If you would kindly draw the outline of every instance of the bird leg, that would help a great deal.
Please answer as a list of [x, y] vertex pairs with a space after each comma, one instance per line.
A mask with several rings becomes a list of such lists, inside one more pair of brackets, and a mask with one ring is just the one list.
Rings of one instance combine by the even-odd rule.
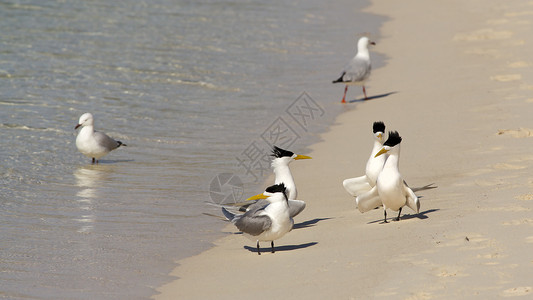
[[365, 100], [369, 99], [367, 98], [365, 86], [363, 84], [362, 89], [363, 87], [363, 91], [365, 98]]
[[384, 223], [388, 223], [387, 218], [386, 209], [384, 209]]
[[274, 253], [275, 253], [274, 243], [275, 242], [271, 241], [271, 248], [272, 246], [271, 252]]
[[258, 254], [259, 255], [261, 255], [260, 251], [260, 247], [259, 242], [258, 240], [256, 245]]
[[399, 211], [398, 215], [396, 219], [393, 220], [397, 221], [400, 221], [400, 215], [402, 210], [402, 206], [399, 210]]
[[345, 88], [344, 95], [342, 100], [341, 103], [346, 103], [345, 99], [348, 88], [348, 85], [346, 85]]
[[92, 164], [95, 164], [96, 159], [93, 157], [92, 160]]

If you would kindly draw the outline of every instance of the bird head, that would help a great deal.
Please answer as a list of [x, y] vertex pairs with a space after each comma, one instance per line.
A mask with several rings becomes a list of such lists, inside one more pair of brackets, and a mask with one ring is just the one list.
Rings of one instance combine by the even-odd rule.
[[391, 131], [389, 132], [389, 136], [388, 138], [383, 145], [383, 148], [374, 156], [377, 157], [388, 152], [393, 148], [401, 143], [402, 139], [398, 132], [396, 131]]
[[370, 40], [367, 36], [362, 36], [358, 41], [358, 49], [368, 49], [368, 45], [376, 45], [376, 43]]
[[273, 162], [277, 161], [282, 162], [287, 164], [287, 165], [294, 160], [309, 159], [311, 159], [311, 157], [303, 155], [298, 155], [290, 151], [274, 146], [272, 152], [272, 156], [274, 157]]
[[373, 123], [373, 132], [376, 139], [381, 143], [383, 143], [384, 137], [385, 128], [385, 124], [383, 122], [379, 121]]
[[274, 201], [278, 199], [287, 201], [288, 199], [287, 195], [286, 194], [286, 189], [285, 184], [281, 183], [279, 184], [273, 185], [265, 189], [265, 191], [261, 194], [256, 195], [249, 198], [246, 200], [252, 200], [267, 199], [270, 201]]
[[76, 129], [82, 126], [88, 126], [93, 125], [93, 117], [91, 113], [85, 113], [81, 116], [80, 116], [78, 124], [75, 126], [75, 130]]

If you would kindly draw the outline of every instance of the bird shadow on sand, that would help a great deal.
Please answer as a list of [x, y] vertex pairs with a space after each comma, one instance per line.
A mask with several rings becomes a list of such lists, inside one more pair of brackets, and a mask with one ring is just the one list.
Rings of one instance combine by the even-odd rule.
[[348, 101], [348, 103], [353, 103], [364, 102], [369, 101], [386, 97], [390, 95], [398, 93], [398, 92], [394, 91], [396, 92], [390, 92], [388, 93], [371, 96], [366, 98], [356, 99]]
[[295, 224], [294, 223], [293, 229], [300, 229], [315, 226], [318, 222], [331, 219], [333, 218], [316, 218], [311, 220], [310, 220]]
[[[424, 211], [417, 214], [407, 214], [401, 215], [400, 220], [398, 221], [395, 220], [397, 213], [395, 214], [388, 215], [387, 220], [389, 222], [399, 222], [399, 221], [412, 219], [416, 218], [421, 219], [425, 219], [430, 218], [426, 215], [428, 214], [439, 211], [441, 209], [431, 209]], [[366, 223], [371, 224], [375, 223], [384, 224], [383, 219], [379, 219], [371, 222]]]
[[[421, 187], [412, 187], [411, 190], [416, 193], [417, 192], [427, 190], [438, 188], [438, 186], [435, 186], [435, 183], [431, 183]], [[419, 196], [420, 199], [423, 196]]]
[[[275, 246], [275, 252], [289, 251], [307, 248], [315, 245], [319, 243], [317, 242], [308, 242], [310, 243], [306, 243], [297, 245], [291, 245]], [[244, 246], [245, 249], [251, 252], [257, 253], [258, 251], [256, 247]], [[266, 248], [261, 248], [261, 253], [265, 253], [266, 252], [270, 253], [272, 249], [271, 247], [264, 247]]]

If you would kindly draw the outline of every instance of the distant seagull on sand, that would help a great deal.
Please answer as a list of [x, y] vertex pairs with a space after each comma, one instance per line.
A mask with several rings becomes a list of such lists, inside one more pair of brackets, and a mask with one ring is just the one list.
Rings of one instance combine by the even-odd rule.
[[369, 53], [368, 49], [368, 45], [375, 45], [374, 42], [369, 40], [368, 37], [361, 37], [358, 42], [358, 51], [354, 58], [345, 66], [340, 77], [332, 83], [343, 83], [346, 85], [343, 98], [341, 103], [346, 103], [345, 97], [348, 89], [348, 85], [362, 85], [364, 95], [366, 101], [367, 97], [366, 92], [364, 84], [370, 75], [371, 71], [371, 65]]
[[388, 157], [382, 170], [377, 179], [376, 186], [366, 193], [357, 197], [356, 200], [358, 205], [358, 209], [362, 212], [370, 210], [382, 204], [384, 208], [384, 222], [387, 223], [387, 216], [386, 212], [387, 208], [398, 212], [398, 216], [396, 220], [400, 221], [400, 216], [403, 206], [407, 206], [417, 213], [419, 213], [420, 205], [419, 199], [414, 193], [412, 189], [407, 186], [399, 171], [400, 144], [402, 139], [396, 130], [395, 132], [389, 132], [389, 136], [383, 147], [376, 155], [376, 157], [388, 153]]
[[113, 150], [121, 146], [127, 146], [127, 145], [113, 139], [104, 133], [95, 131], [94, 128], [94, 120], [91, 113], [85, 113], [80, 117], [79, 122], [75, 127], [75, 129], [82, 127], [76, 138], [76, 146], [81, 153], [92, 159], [92, 163], [98, 163], [98, 159], [104, 156]]
[[256, 206], [245, 213], [240, 215], [234, 214], [222, 207], [222, 211], [228, 220], [232, 222], [235, 226], [247, 236], [257, 242], [256, 246], [259, 255], [261, 255], [259, 241], [271, 241], [272, 253], [275, 253], [274, 244], [274, 240], [281, 238], [293, 228], [294, 222], [289, 213], [288, 201], [286, 193], [286, 189], [283, 183], [267, 187], [264, 193], [250, 198], [247, 200], [267, 199], [268, 203], [263, 207]]
[[366, 165], [365, 171], [365, 175], [354, 178], [347, 179], [343, 181], [343, 186], [349, 194], [355, 197], [371, 190], [376, 184], [378, 176], [382, 170], [387, 158], [386, 154], [375, 157], [378, 152], [382, 149], [384, 140], [385, 124], [380, 121], [373, 123], [374, 145]]

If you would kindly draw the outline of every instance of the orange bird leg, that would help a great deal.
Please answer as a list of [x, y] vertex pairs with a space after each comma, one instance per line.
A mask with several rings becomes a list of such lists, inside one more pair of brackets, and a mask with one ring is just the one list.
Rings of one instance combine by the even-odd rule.
[[341, 102], [342, 103], [346, 103], [345, 98], [348, 88], [348, 85], [346, 85], [343, 98]]

